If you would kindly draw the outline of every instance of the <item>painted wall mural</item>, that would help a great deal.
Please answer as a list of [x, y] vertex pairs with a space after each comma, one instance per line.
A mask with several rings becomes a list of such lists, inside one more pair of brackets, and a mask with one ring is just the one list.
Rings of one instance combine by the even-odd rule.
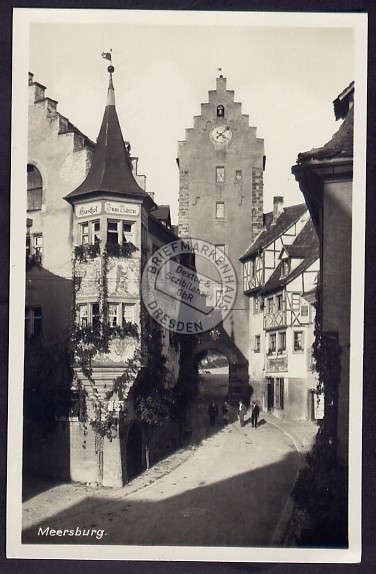
[[109, 297], [124, 297], [137, 299], [140, 295], [140, 259], [110, 258], [108, 262], [108, 293]]

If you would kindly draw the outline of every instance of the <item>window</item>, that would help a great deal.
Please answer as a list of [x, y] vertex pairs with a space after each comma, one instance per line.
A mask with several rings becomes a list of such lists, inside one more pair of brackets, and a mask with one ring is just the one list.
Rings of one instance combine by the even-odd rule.
[[273, 312], [273, 298], [271, 297], [267, 299], [267, 313], [270, 314]]
[[92, 327], [96, 327], [99, 323], [99, 303], [84, 303], [84, 304], [78, 304], [77, 317], [78, 326], [83, 328], [89, 326], [87, 325], [92, 325]]
[[107, 243], [114, 244], [125, 243], [129, 242], [134, 243], [134, 222], [127, 221], [113, 220], [108, 219], [107, 222]]
[[219, 260], [219, 263], [222, 257], [223, 259], [223, 255], [225, 252], [225, 245], [223, 244], [219, 244], [215, 245], [215, 261], [218, 262]]
[[284, 353], [286, 350], [286, 332], [279, 332], [278, 335], [278, 353]]
[[255, 337], [255, 341], [254, 352], [255, 352], [259, 353], [261, 349], [261, 339], [260, 335], [256, 335]]
[[30, 235], [29, 232], [26, 236], [26, 257], [31, 258], [39, 263], [43, 262], [42, 261], [43, 247], [43, 234], [36, 234]]
[[135, 322], [135, 304], [123, 303], [122, 306], [122, 318], [123, 326], [125, 322]]
[[282, 294], [277, 294], [275, 298], [276, 302], [276, 309], [277, 311], [281, 311], [283, 306], [283, 301]]
[[223, 183], [225, 179], [225, 169], [222, 165], [221, 167], [216, 167], [216, 182], [219, 183]]
[[235, 173], [235, 181], [242, 181], [242, 170], [236, 170]]
[[301, 308], [301, 316], [303, 316], [308, 317], [309, 313], [309, 309], [308, 305], [302, 305]]
[[92, 243], [96, 244], [100, 243], [100, 220], [91, 222], [91, 228], [92, 234], [91, 232], [92, 239]]
[[78, 323], [80, 327], [87, 327], [88, 323], [88, 308], [87, 304], [79, 304], [78, 307]]
[[118, 304], [110, 303], [108, 305], [108, 324], [112, 327], [116, 327], [118, 324]]
[[89, 243], [89, 226], [88, 222], [83, 222], [85, 223], [80, 224], [80, 239], [81, 239], [80, 243], [83, 245], [85, 245]]
[[119, 242], [118, 221], [111, 220], [107, 220], [107, 243], [119, 243]]
[[100, 318], [99, 311], [99, 304], [97, 303], [93, 304], [91, 304], [91, 323], [93, 327], [95, 327], [99, 325]]
[[42, 336], [42, 307], [34, 307], [32, 308], [25, 308], [25, 336], [29, 337], [36, 336]]
[[216, 219], [224, 219], [225, 217], [225, 203], [223, 202], [217, 202], [216, 205], [216, 216], [215, 214]]
[[253, 313], [256, 314], [259, 312], [259, 300], [258, 296], [255, 296], [253, 300]]
[[32, 211], [41, 210], [42, 204], [42, 194], [43, 186], [42, 179], [41, 175], [39, 171], [35, 166], [28, 164], [27, 167], [27, 210]]
[[277, 378], [275, 381], [275, 406], [283, 411], [284, 407], [284, 379], [282, 378]]
[[134, 243], [134, 229], [133, 231], [134, 222], [128, 222], [124, 221], [122, 222], [123, 232], [122, 236], [123, 238], [123, 242], [129, 242]]
[[269, 336], [269, 353], [275, 353], [276, 351], [276, 333], [271, 333]]
[[79, 233], [78, 242], [80, 245], [97, 244], [100, 242], [100, 223], [99, 219], [94, 221], [89, 221], [83, 222], [79, 224]]
[[281, 277], [284, 277], [288, 275], [290, 271], [290, 260], [287, 258], [282, 260], [281, 275]]
[[298, 293], [293, 293], [292, 296], [292, 309], [297, 310], [299, 310], [300, 304], [300, 294]]
[[250, 260], [249, 263], [249, 272], [250, 278], [255, 278], [256, 265], [255, 260]]
[[217, 108], [217, 117], [224, 117], [224, 106], [222, 105], [218, 105]]
[[293, 338], [293, 346], [294, 352], [302, 352], [304, 349], [304, 335], [303, 331], [294, 331]]

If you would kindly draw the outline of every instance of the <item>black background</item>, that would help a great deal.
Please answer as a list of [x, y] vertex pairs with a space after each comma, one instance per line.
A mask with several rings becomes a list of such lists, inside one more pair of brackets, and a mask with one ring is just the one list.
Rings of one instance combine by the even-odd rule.
[[[216, 0], [210, 1], [190, 0], [156, 0], [152, 1], [138, 0], [121, 1], [117, 0], [47, 0], [43, 2], [1, 0], [0, 9], [0, 571], [4, 574], [47, 574], [53, 573], [76, 574], [119, 574], [228, 574], [262, 572], [266, 574], [373, 574], [376, 570], [376, 519], [374, 476], [376, 475], [375, 416], [375, 390], [376, 386], [374, 370], [375, 340], [376, 263], [375, 162], [375, 97], [375, 0], [248, 0]], [[366, 244], [366, 263], [365, 324], [363, 406], [363, 486], [362, 521], [362, 560], [360, 564], [229, 563], [188, 562], [65, 560], [35, 560], [5, 559], [5, 530], [7, 429], [8, 319], [9, 244], [9, 215], [11, 115], [12, 29], [12, 9], [21, 7], [30, 8], [143, 9], [209, 11], [217, 10], [240, 11], [299, 12], [368, 12], [369, 22], [368, 47], [368, 101]], [[359, 372], [359, 380], [354, 382], [361, 388], [362, 377]]]

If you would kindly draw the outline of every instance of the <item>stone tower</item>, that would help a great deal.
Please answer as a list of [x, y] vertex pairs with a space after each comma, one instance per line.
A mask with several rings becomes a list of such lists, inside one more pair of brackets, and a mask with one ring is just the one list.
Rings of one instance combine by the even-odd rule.
[[[242, 296], [242, 271], [239, 258], [262, 229], [263, 221], [263, 173], [265, 161], [263, 140], [256, 137], [256, 127], [249, 127], [249, 116], [242, 113], [242, 104], [234, 101], [234, 91], [226, 89], [226, 79], [221, 75], [216, 80], [216, 89], [209, 92], [209, 102], [201, 104], [201, 115], [194, 117], [194, 127], [186, 129], [186, 140], [178, 143], [178, 163], [180, 175], [179, 188], [179, 236], [183, 238], [198, 238], [214, 244], [219, 253], [223, 249], [234, 267], [237, 277], [238, 292], [232, 312], [224, 323], [225, 330], [245, 358], [248, 354], [249, 339], [248, 334], [248, 301]], [[197, 258], [197, 270], [205, 275], [205, 261]]]

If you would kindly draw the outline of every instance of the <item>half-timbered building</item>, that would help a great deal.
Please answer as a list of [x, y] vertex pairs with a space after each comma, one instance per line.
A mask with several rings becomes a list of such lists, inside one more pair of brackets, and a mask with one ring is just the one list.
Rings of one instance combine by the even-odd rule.
[[250, 331], [249, 358], [250, 382], [254, 395], [264, 410], [285, 419], [312, 420], [319, 416], [317, 409], [316, 380], [312, 355], [315, 289], [317, 280], [319, 252], [317, 236], [305, 204], [283, 208], [283, 198], [279, 196], [274, 198], [273, 212], [266, 214], [264, 228], [241, 259], [243, 263], [243, 291], [250, 299], [249, 327]]

